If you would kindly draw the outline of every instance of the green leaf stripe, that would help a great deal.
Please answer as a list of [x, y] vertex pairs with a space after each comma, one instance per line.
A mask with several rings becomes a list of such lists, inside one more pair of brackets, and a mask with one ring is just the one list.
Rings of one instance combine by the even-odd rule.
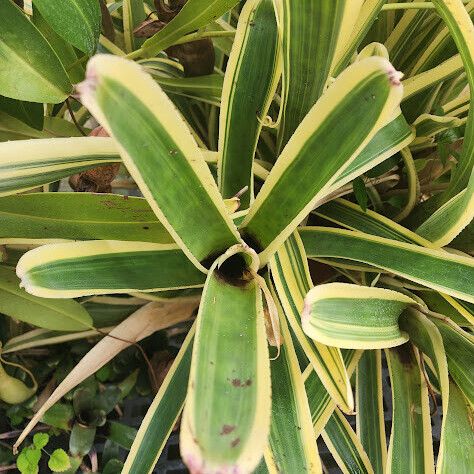
[[357, 369], [356, 381], [357, 435], [367, 454], [375, 474], [384, 474], [387, 455], [382, 384], [382, 373], [381, 350], [366, 350], [361, 357]]
[[35, 193], [2, 197], [0, 201], [0, 243], [46, 243], [57, 240], [116, 240], [121, 239], [140, 242], [173, 243], [171, 236], [159, 222], [145, 199], [111, 194], [73, 193], [54, 192], [56, 193]]
[[323, 431], [322, 436], [325, 442], [336, 461], [344, 473], [363, 473], [371, 474], [374, 472], [367, 455], [359, 440], [347, 420], [338, 408], [336, 407], [329, 419]]
[[[270, 371], [261, 292], [256, 279], [246, 272], [257, 272], [258, 262], [252, 254], [246, 253], [242, 246], [235, 246], [215, 261], [207, 277], [197, 318], [197, 324], [187, 396], [180, 433], [180, 446], [183, 459], [192, 471], [216, 472], [240, 469], [245, 472], [251, 472], [259, 463], [267, 443], [270, 426], [271, 404]], [[247, 270], [236, 278], [227, 273], [228, 264], [248, 264]], [[234, 357], [225, 357], [231, 352]]]
[[210, 266], [215, 258], [240, 241], [240, 237], [228, 214], [215, 182], [190, 131], [170, 100], [157, 84], [136, 63], [108, 55], [97, 55], [88, 64], [86, 80], [79, 86], [83, 102], [120, 145], [120, 153], [127, 168], [139, 186], [142, 193], [160, 220], [193, 263], [204, 272]]
[[51, 244], [42, 246], [25, 254], [17, 264], [17, 273], [22, 281], [22, 286], [30, 293], [38, 296], [56, 298], [73, 297], [109, 293], [124, 293], [136, 291], [153, 291], [202, 286], [206, 277], [190, 262], [182, 251], [175, 244], [160, 244], [114, 241], [86, 241], [82, 242]]
[[[262, 265], [291, 233], [299, 223], [310, 211], [316, 202], [324, 196], [330, 186], [359, 153], [392, 114], [401, 97], [401, 87], [397, 86], [398, 82], [390, 80], [397, 75], [391, 65], [383, 58], [371, 57], [357, 63], [345, 70], [311, 110], [290, 140], [269, 175], [241, 227], [244, 234], [262, 254], [260, 257]], [[343, 148], [339, 139], [335, 137], [336, 132], [339, 138], [341, 133], [350, 138], [344, 141]], [[294, 182], [298, 182], [298, 189], [293, 188]], [[296, 189], [290, 194], [287, 189]], [[347, 127], [344, 132], [341, 126]]]
[[427, 249], [410, 244], [358, 232], [320, 227], [306, 227], [299, 230], [308, 257], [334, 257], [347, 259], [365, 263], [391, 272], [415, 282], [445, 293], [465, 301], [474, 302], [474, 290], [472, 284], [474, 280], [474, 263], [472, 258], [452, 254], [442, 250]]
[[272, 277], [286, 317], [295, 336], [309, 360], [330, 394], [345, 411], [351, 413], [353, 409], [353, 398], [348, 375], [339, 349], [327, 346], [309, 338], [303, 331], [301, 323], [301, 315], [304, 305], [304, 298], [312, 286], [306, 257], [300, 239], [296, 233], [289, 238], [272, 259], [271, 264]]
[[0, 143], [0, 151], [2, 158], [0, 165], [0, 196], [17, 193], [53, 182], [70, 175], [103, 164], [121, 161], [117, 148], [112, 139], [99, 137], [79, 137], [73, 138], [35, 139]]
[[393, 406], [392, 423], [392, 429], [388, 454], [387, 472], [394, 474], [404, 474], [408, 472], [433, 472], [434, 461], [427, 386], [424, 382], [413, 348], [409, 343], [386, 351], [392, 387], [392, 402]]
[[236, 36], [226, 70], [222, 94], [220, 114], [218, 177], [220, 191], [224, 198], [231, 198], [248, 185], [249, 189], [241, 197], [241, 208], [246, 209], [253, 200], [253, 176], [252, 172], [254, 155], [261, 129], [278, 83], [281, 71], [280, 62], [279, 37], [273, 4], [272, 0], [253, 0], [246, 3], [240, 15]]
[[304, 332], [311, 338], [327, 345], [344, 348], [361, 349], [373, 349], [391, 347], [402, 344], [408, 340], [407, 336], [399, 330], [398, 319], [403, 310], [409, 305], [416, 304], [414, 300], [396, 291], [344, 283], [330, 283], [317, 286], [310, 290], [305, 299], [305, 303], [302, 315], [302, 324]]

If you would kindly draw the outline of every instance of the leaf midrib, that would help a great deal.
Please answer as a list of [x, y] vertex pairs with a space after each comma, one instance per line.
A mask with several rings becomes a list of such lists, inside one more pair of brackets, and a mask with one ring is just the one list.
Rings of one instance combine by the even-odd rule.
[[[68, 95], [64, 91], [59, 88], [54, 84], [45, 76], [44, 76], [30, 64], [20, 55], [16, 53], [15, 49], [11, 48], [6, 42], [2, 41], [2, 43], [6, 49], [7, 49], [24, 65], [27, 69], [32, 71], [34, 75], [42, 80], [47, 84], [49, 84], [53, 91], [58, 91], [62, 95]], [[65, 78], [67, 75], [61, 62], [54, 51], [52, 49], [51, 51], [56, 58], [58, 63], [62, 68]]]

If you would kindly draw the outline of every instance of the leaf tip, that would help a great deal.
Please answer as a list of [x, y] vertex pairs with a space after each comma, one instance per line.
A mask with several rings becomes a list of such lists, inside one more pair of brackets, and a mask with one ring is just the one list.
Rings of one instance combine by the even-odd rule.
[[304, 326], [309, 322], [311, 313], [311, 304], [307, 296], [304, 300], [304, 304], [303, 309], [301, 314], [301, 318], [303, 326]]
[[93, 61], [89, 61], [89, 63], [87, 67], [85, 79], [81, 82], [75, 85], [74, 95], [79, 98], [81, 98], [87, 95], [94, 93], [97, 86], [98, 80], [98, 76], [96, 70], [94, 66]]
[[404, 75], [402, 72], [398, 71], [392, 66], [390, 66], [387, 72], [390, 84], [393, 86], [400, 86], [401, 84], [401, 79], [402, 79]]

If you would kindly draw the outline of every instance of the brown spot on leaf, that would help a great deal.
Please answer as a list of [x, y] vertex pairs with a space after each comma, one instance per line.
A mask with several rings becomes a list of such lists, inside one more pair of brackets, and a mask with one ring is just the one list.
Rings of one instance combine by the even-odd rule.
[[230, 444], [232, 448], [236, 447], [240, 442], [240, 438], [237, 438], [233, 440]]
[[241, 379], [234, 378], [231, 382], [234, 387], [248, 387], [252, 384], [252, 380], [250, 379], [243, 381]]
[[234, 425], [230, 425], [224, 424], [222, 427], [220, 434], [221, 435], [227, 435], [234, 431], [236, 427]]

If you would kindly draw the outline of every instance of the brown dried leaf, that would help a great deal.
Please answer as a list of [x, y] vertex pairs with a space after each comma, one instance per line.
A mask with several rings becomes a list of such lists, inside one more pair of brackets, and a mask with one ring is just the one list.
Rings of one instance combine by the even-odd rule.
[[115, 37], [115, 31], [111, 15], [109, 11], [105, 0], [99, 0], [101, 11], [101, 21], [102, 31], [105, 37], [114, 43]]
[[[76, 192], [108, 193], [112, 192], [111, 183], [114, 180], [118, 173], [120, 168], [120, 163], [114, 163], [93, 168], [73, 175], [69, 179], [69, 183], [72, 189]], [[89, 136], [102, 137], [107, 137], [109, 136], [103, 127], [99, 126], [90, 132]]]
[[155, 377], [152, 381], [155, 386], [152, 387], [155, 393], [157, 393], [163, 382], [174, 360], [174, 358], [168, 350], [163, 350], [155, 353], [151, 360], [151, 365], [154, 371]]
[[168, 0], [165, 4], [165, 0], [154, 0], [155, 6], [158, 16], [162, 21], [166, 22], [170, 22], [179, 12], [185, 4], [187, 0]]
[[178, 45], [172, 46], [165, 50], [169, 57], [176, 58], [183, 65], [185, 77], [193, 77], [207, 75], [211, 74], [213, 72], [215, 63], [215, 53], [212, 41], [208, 38], [198, 40]]
[[134, 29], [133, 33], [135, 37], [140, 38], [149, 38], [155, 34], [163, 28], [167, 24], [159, 20], [147, 19]]

